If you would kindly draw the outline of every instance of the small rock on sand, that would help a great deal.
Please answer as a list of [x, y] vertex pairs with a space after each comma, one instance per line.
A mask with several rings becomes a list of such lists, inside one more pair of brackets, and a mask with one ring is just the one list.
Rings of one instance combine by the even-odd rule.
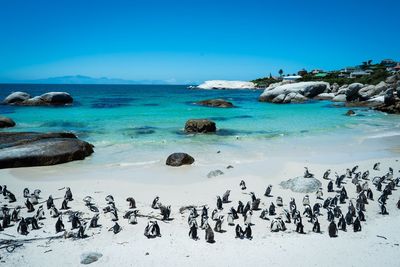
[[207, 174], [208, 179], [209, 178], [215, 177], [217, 176], [225, 174], [220, 170], [215, 170], [210, 172]]
[[304, 193], [309, 193], [316, 192], [322, 185], [322, 184], [318, 179], [314, 178], [295, 177], [286, 181], [281, 181], [280, 186], [284, 189], [289, 189], [293, 191], [293, 192]]
[[93, 252], [87, 252], [89, 253], [85, 253], [81, 254], [81, 264], [86, 264], [84, 265], [90, 264], [97, 261], [98, 259], [102, 257], [102, 255], [101, 253]]

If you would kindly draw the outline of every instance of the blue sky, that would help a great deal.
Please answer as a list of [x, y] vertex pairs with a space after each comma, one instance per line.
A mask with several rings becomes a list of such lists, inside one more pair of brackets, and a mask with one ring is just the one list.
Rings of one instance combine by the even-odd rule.
[[209, 79], [240, 79], [247, 80], [276, 73], [281, 68], [288, 74], [303, 68], [314, 68], [333, 69], [371, 59], [377, 61], [387, 57], [400, 60], [400, 37], [398, 33], [400, 1], [396, 0], [365, 1], [335, 0], [262, 1], [208, 0], [163, 1], [143, 0], [122, 1], [58, 0], [0, 0], [0, 82], [26, 80], [77, 74], [98, 77], [102, 76], [134, 80], [164, 80], [179, 83], [197, 82]]

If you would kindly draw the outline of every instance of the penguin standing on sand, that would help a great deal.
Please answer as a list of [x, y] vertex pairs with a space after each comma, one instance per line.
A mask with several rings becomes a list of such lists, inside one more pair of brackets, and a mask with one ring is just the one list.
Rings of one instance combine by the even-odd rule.
[[378, 162], [374, 164], [373, 169], [377, 171], [381, 170], [380, 169], [380, 162]]
[[62, 218], [60, 215], [55, 225], [56, 233], [58, 233], [64, 231], [65, 226], [64, 225], [62, 219]]
[[221, 210], [223, 209], [221, 197], [219, 196], [217, 196], [217, 207], [220, 211]]
[[52, 195], [50, 195], [46, 202], [47, 208], [48, 210], [52, 208], [51, 207], [54, 205], [54, 201]]
[[250, 240], [253, 238], [252, 234], [252, 230], [250, 224], [247, 224], [245, 231], [245, 237]]
[[324, 173], [323, 178], [324, 179], [328, 180], [329, 178], [329, 174], [330, 176], [331, 170], [329, 169]]
[[89, 226], [91, 228], [95, 228], [99, 227], [98, 221], [99, 217], [99, 213], [96, 213], [91, 219]]
[[189, 236], [190, 238], [194, 240], [198, 240], [199, 239], [197, 233], [198, 226], [197, 225], [196, 221], [193, 221], [190, 227]]
[[337, 237], [338, 232], [337, 227], [334, 221], [332, 221], [329, 225], [328, 230], [329, 235], [332, 239], [332, 237]]
[[244, 233], [241, 226], [238, 224], [237, 224], [235, 228], [235, 232], [236, 234], [235, 238], [238, 238], [243, 239], [244, 235]]
[[125, 200], [129, 202], [129, 209], [135, 209], [136, 207], [136, 203], [134, 198], [132, 197], [130, 197]]
[[272, 186], [273, 185], [268, 185], [268, 187], [266, 189], [264, 196], [269, 197], [271, 196]]
[[27, 208], [29, 213], [35, 211], [33, 204], [29, 201], [29, 198], [27, 198], [25, 204], [26, 208]]
[[241, 181], [239, 185], [241, 189], [242, 190], [246, 190], [247, 186], [246, 188], [246, 184], [243, 179], [242, 181], [241, 179]]
[[68, 204], [68, 199], [66, 198], [65, 197], [63, 201], [60, 209], [63, 210], [68, 210], [69, 209]]
[[210, 243], [214, 243], [215, 241], [214, 237], [214, 233], [212, 229], [209, 224], [206, 224], [205, 229], [205, 238], [206, 242]]
[[70, 188], [68, 187], [66, 187], [66, 190], [64, 198], [68, 200], [69, 201], [73, 201], [73, 196]]
[[22, 235], [26, 235], [30, 232], [28, 232], [28, 227], [27, 223], [26, 223], [24, 218], [21, 218], [21, 222], [20, 220], [17, 230], [17, 232], [18, 232]]

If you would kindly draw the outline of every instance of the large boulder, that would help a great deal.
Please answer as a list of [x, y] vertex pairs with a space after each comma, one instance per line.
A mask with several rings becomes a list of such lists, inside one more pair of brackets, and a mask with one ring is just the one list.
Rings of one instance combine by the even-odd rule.
[[[325, 82], [299, 82], [297, 83], [291, 83], [279, 85], [272, 85], [265, 89], [263, 93], [259, 96], [259, 101], [264, 102], [285, 103], [291, 103], [292, 98], [296, 103], [304, 98], [297, 96], [300, 95], [306, 98], [312, 98], [322, 93], [326, 92], [329, 88], [329, 84]], [[290, 98], [290, 102], [287, 100], [285, 100], [287, 95], [291, 94]], [[294, 92], [297, 95], [293, 95]], [[281, 102], [277, 101], [282, 100]]]
[[363, 88], [364, 85], [360, 83], [353, 83], [349, 85], [345, 92], [347, 102], [348, 101], [352, 101], [359, 98], [359, 94], [358, 93], [361, 88]]
[[8, 104], [14, 104], [22, 102], [32, 97], [27, 93], [23, 92], [14, 92], [9, 95], [4, 99], [3, 103]]
[[216, 125], [213, 121], [205, 119], [190, 119], [192, 120], [188, 120], [185, 125], [185, 132], [188, 133], [211, 133], [216, 132]]
[[339, 94], [335, 96], [332, 100], [334, 102], [346, 102], [346, 95], [344, 94]]
[[314, 99], [321, 100], [332, 100], [335, 96], [335, 94], [333, 93], [322, 93], [320, 94], [315, 97], [314, 98]]
[[320, 181], [318, 179], [314, 178], [305, 178], [301, 176], [302, 177], [297, 177], [290, 179], [286, 181], [281, 181], [280, 186], [284, 189], [289, 189], [293, 191], [293, 192], [304, 193], [312, 193], [317, 191], [322, 185]]
[[33, 106], [56, 106], [69, 105], [73, 103], [73, 99], [69, 93], [63, 92], [49, 92], [44, 94], [40, 96], [36, 96], [31, 98], [29, 94], [22, 92], [15, 92], [5, 98], [3, 102], [10, 105]]
[[230, 102], [222, 99], [206, 99], [208, 100], [204, 100], [196, 102], [197, 105], [199, 105], [211, 107], [228, 108], [234, 107], [232, 106], [234, 105]]
[[87, 142], [79, 140], [73, 133], [48, 133], [26, 132], [5, 132], [0, 134], [0, 168], [12, 168], [21, 167], [40, 166], [53, 165], [78, 160], [82, 160], [93, 153], [93, 146]]
[[166, 165], [176, 167], [184, 165], [190, 165], [195, 161], [193, 157], [186, 153], [174, 153], [170, 155], [169, 155], [166, 161]]
[[0, 128], [13, 127], [17, 124], [10, 118], [1, 116], [0, 116]]
[[368, 99], [375, 96], [380, 94], [381, 92], [386, 91], [387, 87], [387, 85], [386, 83], [382, 81], [376, 85], [368, 85], [360, 89], [358, 93], [363, 99]]

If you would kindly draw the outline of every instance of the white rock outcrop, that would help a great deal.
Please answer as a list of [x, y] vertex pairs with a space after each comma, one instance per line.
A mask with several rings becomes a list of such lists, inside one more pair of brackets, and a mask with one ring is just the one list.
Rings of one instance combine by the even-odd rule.
[[255, 84], [251, 82], [242, 81], [238, 81], [218, 80], [209, 80], [197, 86], [196, 88], [201, 89], [255, 89]]

